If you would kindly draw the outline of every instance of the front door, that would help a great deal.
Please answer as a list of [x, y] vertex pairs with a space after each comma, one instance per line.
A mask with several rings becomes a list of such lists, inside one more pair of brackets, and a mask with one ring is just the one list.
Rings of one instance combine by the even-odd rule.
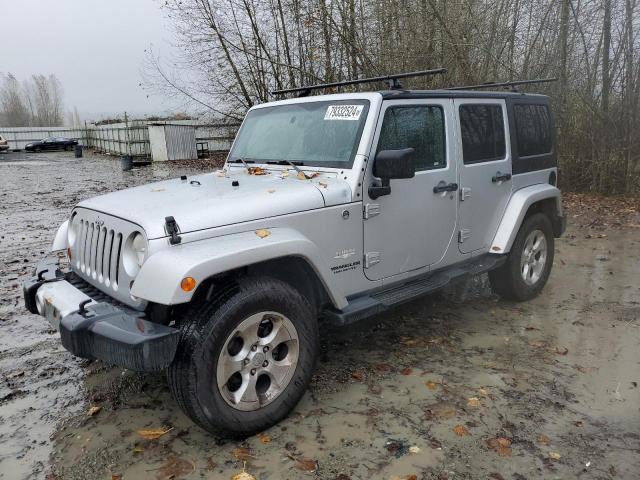
[[470, 253], [476, 251], [489, 251], [490, 245], [504, 212], [511, 193], [511, 159], [507, 115], [504, 99], [461, 99], [454, 102], [458, 121], [460, 178], [460, 196], [458, 244], [461, 253]]
[[391, 180], [391, 193], [372, 200], [367, 193], [367, 185], [363, 186], [364, 210], [364, 227], [365, 275], [371, 280], [377, 280], [440, 263], [455, 235], [457, 211], [457, 166], [454, 153], [454, 139], [449, 134], [455, 124], [452, 101], [430, 99], [426, 100], [387, 101], [383, 105], [380, 118], [370, 154], [369, 169], [374, 162], [376, 151], [414, 148], [417, 170], [414, 178]]

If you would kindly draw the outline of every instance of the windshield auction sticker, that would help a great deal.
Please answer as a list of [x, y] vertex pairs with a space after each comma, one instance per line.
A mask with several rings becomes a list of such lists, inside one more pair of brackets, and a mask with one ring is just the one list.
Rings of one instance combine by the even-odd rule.
[[359, 120], [364, 107], [364, 105], [329, 105], [324, 117], [324, 120]]

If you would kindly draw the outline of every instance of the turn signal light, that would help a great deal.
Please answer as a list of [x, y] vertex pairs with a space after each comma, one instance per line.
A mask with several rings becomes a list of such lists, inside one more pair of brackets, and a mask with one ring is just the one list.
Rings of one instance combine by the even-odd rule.
[[196, 286], [196, 280], [192, 277], [185, 277], [181, 282], [181, 287], [183, 291], [188, 292], [192, 291]]

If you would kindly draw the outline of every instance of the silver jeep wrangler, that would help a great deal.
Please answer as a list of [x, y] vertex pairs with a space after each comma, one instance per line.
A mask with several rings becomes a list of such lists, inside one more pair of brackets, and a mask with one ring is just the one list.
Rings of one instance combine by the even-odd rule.
[[318, 329], [326, 322], [342, 325], [374, 315], [469, 276], [487, 271], [494, 291], [508, 300], [524, 301], [538, 295], [550, 276], [554, 255], [554, 241], [566, 228], [557, 181], [553, 118], [548, 96], [471, 90], [416, 91], [393, 89], [386, 91], [295, 98], [254, 106], [247, 114], [222, 170], [123, 190], [80, 202], [57, 232], [50, 255], [37, 266], [33, 277], [23, 285], [26, 308], [47, 318], [60, 332], [62, 344], [73, 354], [141, 371], [166, 369], [169, 385], [178, 403], [195, 422], [208, 431], [230, 435], [245, 435], [264, 430], [286, 416], [301, 398], [311, 378], [318, 353]]

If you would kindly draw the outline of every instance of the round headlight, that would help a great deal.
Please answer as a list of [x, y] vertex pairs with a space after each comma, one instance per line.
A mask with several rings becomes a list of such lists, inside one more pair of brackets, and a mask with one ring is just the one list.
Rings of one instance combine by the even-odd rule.
[[147, 250], [147, 243], [144, 235], [139, 232], [135, 232], [129, 236], [124, 246], [123, 261], [123, 265], [127, 274], [131, 277], [135, 277], [144, 263]]

